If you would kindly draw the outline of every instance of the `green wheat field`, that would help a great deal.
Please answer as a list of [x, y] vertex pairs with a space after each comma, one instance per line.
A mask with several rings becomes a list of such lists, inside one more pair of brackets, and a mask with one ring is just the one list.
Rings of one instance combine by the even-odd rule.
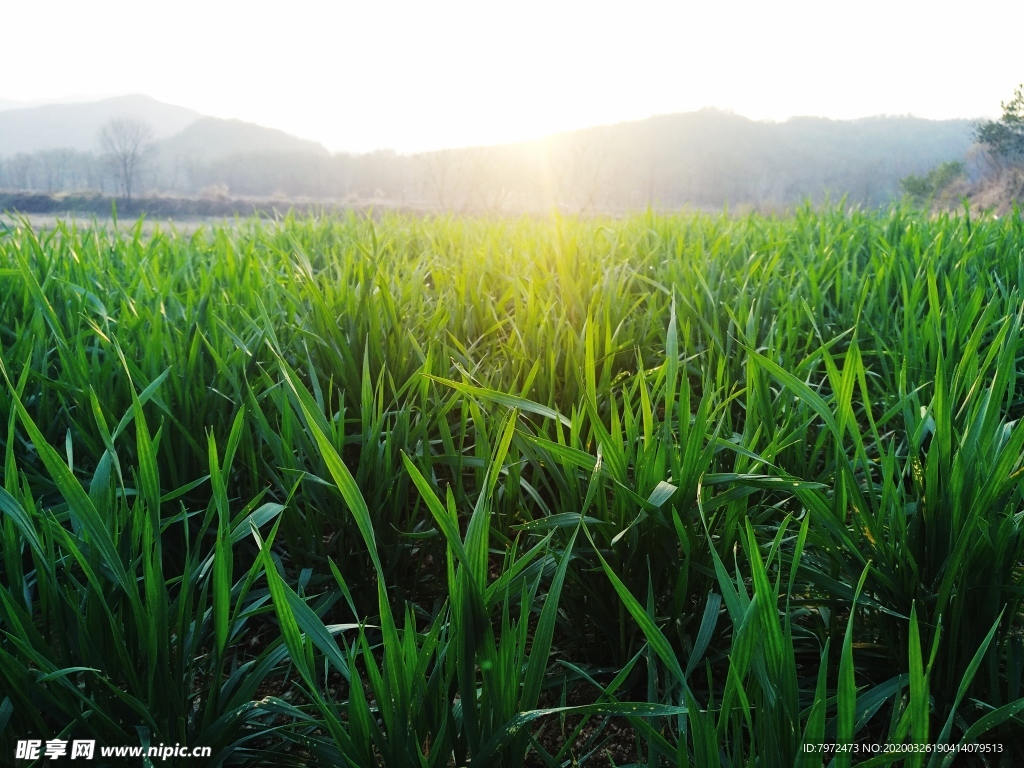
[[17, 739], [94, 739], [99, 744], [211, 746], [214, 766], [682, 766], [1019, 765], [1024, 758], [1024, 425], [1024, 225], [1019, 214], [1003, 218], [804, 208], [784, 216], [639, 215], [625, 220], [296, 217], [205, 226], [187, 235], [147, 224], [0, 224], [0, 763], [11, 764]]

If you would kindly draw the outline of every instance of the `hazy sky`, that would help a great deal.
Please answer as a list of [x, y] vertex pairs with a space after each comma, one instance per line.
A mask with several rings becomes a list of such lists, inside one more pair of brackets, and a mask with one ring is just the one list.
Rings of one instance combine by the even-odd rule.
[[320, 141], [332, 150], [417, 149], [511, 141], [568, 129], [715, 106], [755, 118], [784, 119], [794, 114], [840, 118], [907, 113], [930, 118], [997, 116], [1024, 74], [1021, 40], [1024, 2], [931, 0], [666, 2], [464, 2], [459, 0], [358, 2], [180, 0], [176, 2], [125, 0], [0, 0], [5, 35], [0, 50], [0, 98], [27, 100], [142, 93], [219, 117], [238, 117]]

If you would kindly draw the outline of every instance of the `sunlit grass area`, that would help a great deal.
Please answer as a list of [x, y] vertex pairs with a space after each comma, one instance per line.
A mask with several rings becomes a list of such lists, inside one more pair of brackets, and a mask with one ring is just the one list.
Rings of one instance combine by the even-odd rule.
[[[0, 227], [0, 755], [20, 739], [85, 738], [104, 744], [210, 745], [215, 765], [479, 766], [650, 765], [1012, 765], [1024, 759], [1024, 635], [1021, 630], [1024, 445], [1024, 227], [1019, 216], [995, 219], [805, 208], [787, 216], [638, 216], [623, 220], [322, 217], [201, 227], [196, 232], [74, 224], [36, 230], [24, 223]], [[836, 757], [818, 746], [856, 745]]]

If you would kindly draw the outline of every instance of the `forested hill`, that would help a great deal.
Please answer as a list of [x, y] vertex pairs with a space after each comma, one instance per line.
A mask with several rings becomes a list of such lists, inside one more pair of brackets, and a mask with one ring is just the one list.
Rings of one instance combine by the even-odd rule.
[[705, 110], [582, 130], [515, 144], [445, 150], [409, 156], [383, 151], [361, 155], [337, 154], [329, 156], [314, 151], [282, 153], [248, 151], [225, 154], [193, 166], [190, 186], [178, 187], [185, 194], [218, 184], [239, 195], [279, 194], [339, 200], [390, 202], [445, 210], [484, 212], [545, 210], [556, 207], [571, 211], [618, 211], [648, 207], [671, 208], [686, 206], [718, 209], [724, 205], [787, 206], [808, 199], [817, 202], [846, 196], [852, 202], [876, 206], [900, 195], [899, 180], [911, 174], [922, 174], [942, 162], [964, 159], [972, 144], [973, 124], [969, 121], [932, 121], [909, 117], [882, 117], [848, 121], [798, 117], [782, 123], [759, 122], [721, 111]]
[[932, 121], [910, 117], [881, 117], [839, 122], [821, 118], [796, 118], [780, 123], [758, 122], [727, 112], [707, 110], [665, 116], [557, 137], [551, 143], [562, 152], [603, 156], [603, 186], [614, 179], [613, 187], [628, 187], [636, 198], [671, 204], [688, 203], [701, 206], [718, 206], [726, 202], [787, 203], [810, 196], [815, 199], [846, 194], [858, 201], [879, 204], [898, 192], [901, 177], [926, 171], [940, 162], [964, 158], [972, 142], [973, 124], [969, 121]]
[[965, 120], [933, 121], [910, 117], [880, 117], [838, 122], [821, 118], [796, 118], [780, 123], [759, 122], [718, 110], [704, 110], [561, 134], [536, 141], [502, 147], [435, 153], [422, 158], [436, 192], [441, 182], [447, 183], [446, 197], [453, 201], [468, 199], [476, 187], [492, 188], [475, 178], [491, 175], [505, 182], [504, 189], [530, 197], [530, 184], [565, 204], [582, 208], [611, 208], [643, 206], [676, 207], [684, 205], [719, 208], [724, 204], [787, 205], [809, 198], [816, 201], [847, 195], [852, 202], [876, 205], [899, 195], [899, 179], [930, 169], [941, 162], [964, 159], [972, 145], [973, 122]]

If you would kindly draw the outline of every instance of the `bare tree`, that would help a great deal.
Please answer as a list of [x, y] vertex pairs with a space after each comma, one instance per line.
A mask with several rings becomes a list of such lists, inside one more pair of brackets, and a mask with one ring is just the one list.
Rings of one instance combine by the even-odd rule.
[[45, 182], [46, 191], [50, 193], [67, 190], [73, 155], [73, 150], [67, 149], [54, 149], [37, 153], [37, 159], [41, 166]]
[[610, 164], [612, 144], [610, 130], [606, 127], [598, 127], [580, 131], [573, 135], [565, 149], [562, 161], [566, 164], [562, 171], [567, 184], [568, 199], [573, 200], [575, 211], [583, 213], [591, 213], [599, 209], [603, 201], [607, 205], [607, 199], [612, 180], [616, 175]]
[[453, 188], [458, 179], [461, 155], [458, 151], [448, 149], [424, 152], [416, 156], [428, 188], [432, 192], [439, 210], [448, 211], [453, 202], [452, 198]]
[[8, 162], [8, 172], [11, 178], [11, 186], [16, 190], [28, 190], [32, 188], [32, 179], [35, 162], [33, 156], [24, 152], [19, 152]]
[[125, 200], [130, 200], [138, 182], [141, 170], [152, 151], [154, 132], [150, 124], [141, 120], [130, 118], [113, 118], [101, 128], [100, 141], [103, 151], [114, 169], [120, 191]]
[[477, 147], [463, 150], [466, 156], [464, 172], [465, 199], [463, 209], [471, 212], [476, 210], [490, 215], [505, 207], [510, 200], [509, 184], [510, 170], [512, 164], [508, 162], [507, 151], [496, 147]]

